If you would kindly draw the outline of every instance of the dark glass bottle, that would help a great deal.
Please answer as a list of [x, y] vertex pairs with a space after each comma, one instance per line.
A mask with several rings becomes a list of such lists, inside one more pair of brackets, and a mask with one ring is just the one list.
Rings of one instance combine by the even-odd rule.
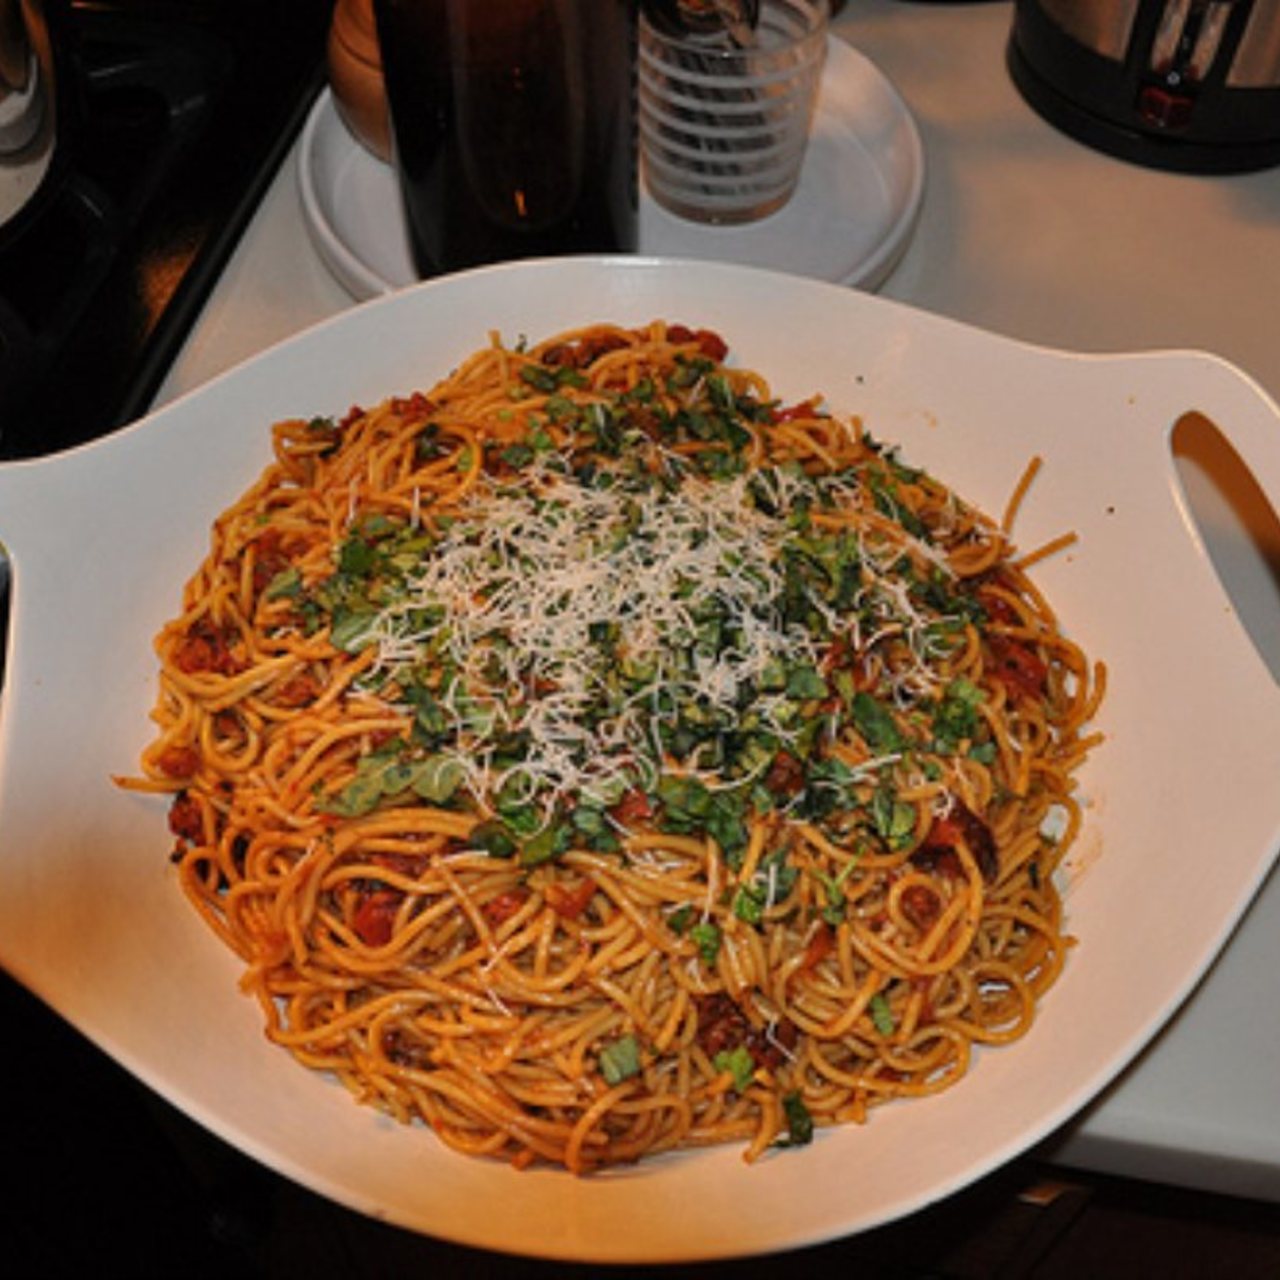
[[633, 0], [374, 0], [396, 155], [417, 270], [424, 277], [496, 260], [577, 252], [624, 252], [636, 249], [638, 237], [638, 190], [634, 66], [636, 10]]

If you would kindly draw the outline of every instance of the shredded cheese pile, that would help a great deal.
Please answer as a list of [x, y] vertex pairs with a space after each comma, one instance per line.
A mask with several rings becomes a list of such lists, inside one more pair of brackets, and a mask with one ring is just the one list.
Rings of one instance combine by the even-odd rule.
[[[379, 611], [367, 634], [380, 645], [375, 673], [393, 673], [418, 662], [429, 648], [443, 652], [461, 675], [469, 706], [449, 708], [459, 721], [470, 720], [473, 734], [457, 759], [473, 776], [473, 786], [494, 785], [493, 745], [500, 735], [527, 732], [531, 741], [518, 771], [547, 801], [583, 793], [609, 794], [620, 783], [655, 778], [661, 749], [650, 727], [690, 700], [729, 711], [773, 664], [819, 660], [814, 640], [803, 627], [784, 624], [776, 605], [783, 586], [777, 555], [789, 533], [786, 519], [764, 513], [750, 498], [743, 475], [717, 484], [687, 473], [669, 484], [587, 486], [565, 469], [559, 456], [523, 474], [519, 485], [481, 491], [447, 527], [401, 600]], [[736, 637], [732, 647], [700, 646], [697, 609], [714, 599], [721, 626]], [[772, 730], [787, 732], [769, 713], [778, 699], [765, 697], [754, 708]], [[637, 692], [619, 690], [620, 669], [646, 677]], [[796, 478], [773, 472], [777, 489], [800, 484]]]

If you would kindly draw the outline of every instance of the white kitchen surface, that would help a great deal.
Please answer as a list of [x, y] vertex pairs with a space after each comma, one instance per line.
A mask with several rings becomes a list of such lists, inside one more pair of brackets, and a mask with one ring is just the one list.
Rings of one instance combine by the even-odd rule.
[[[1059, 134], [1027, 108], [1008, 78], [1003, 57], [1013, 12], [1011, 3], [909, 3], [904, 0], [852, 0], [834, 28], [890, 78], [914, 116], [924, 141], [927, 178], [919, 222], [900, 264], [879, 291], [887, 296], [1030, 342], [1089, 352], [1195, 347], [1224, 356], [1280, 398], [1280, 169], [1252, 175], [1201, 177], [1148, 170], [1096, 153]], [[1273, 874], [1216, 967], [1165, 1033], [1100, 1100], [1040, 1153], [1080, 1167], [1280, 1201], [1280, 878]], [[356, 304], [325, 268], [303, 227], [293, 155], [288, 157], [160, 394], [169, 400], [285, 336]], [[1265, 527], [1251, 540], [1198, 466], [1186, 463], [1183, 475], [1208, 543], [1240, 613], [1274, 672], [1280, 675], [1280, 534]], [[1232, 762], [1205, 760], [1205, 804], [1213, 804], [1214, 781]]]

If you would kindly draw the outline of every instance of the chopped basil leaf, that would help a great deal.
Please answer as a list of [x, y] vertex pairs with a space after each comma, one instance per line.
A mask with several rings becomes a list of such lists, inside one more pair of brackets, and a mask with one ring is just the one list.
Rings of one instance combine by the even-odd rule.
[[556, 859], [570, 847], [570, 825], [561, 822], [549, 824], [522, 845], [518, 859], [522, 866], [534, 866]]
[[381, 777], [359, 774], [336, 794], [318, 799], [315, 804], [317, 811], [343, 817], [361, 816], [373, 810], [382, 798]]
[[867, 691], [858, 691], [853, 697], [852, 714], [855, 726], [869, 746], [876, 752], [890, 752], [900, 750], [905, 743], [890, 710]]
[[702, 921], [692, 926], [689, 932], [690, 939], [696, 944], [702, 963], [712, 967], [717, 959], [721, 944], [721, 933], [719, 927], [711, 921]]
[[689, 927], [692, 921], [695, 909], [692, 903], [685, 903], [667, 916], [667, 926], [678, 935], [683, 935]]
[[763, 920], [764, 904], [763, 893], [755, 886], [742, 886], [737, 890], [733, 902], [733, 912], [740, 920], [752, 925], [757, 925]]
[[369, 573], [377, 559], [374, 545], [361, 536], [353, 536], [346, 539], [339, 547], [338, 560], [338, 569], [340, 573], [353, 577], [361, 577]]
[[443, 804], [453, 796], [465, 777], [465, 768], [455, 757], [446, 755], [434, 755], [418, 763], [411, 768], [407, 782], [416, 794], [433, 804]]
[[872, 818], [877, 833], [893, 849], [905, 847], [913, 835], [916, 822], [916, 811], [914, 806], [897, 800], [894, 788], [887, 783], [881, 785], [872, 796], [871, 810]]
[[491, 856], [504, 859], [514, 857], [518, 849], [518, 843], [508, 828], [499, 820], [490, 820], [478, 824], [472, 829], [470, 837], [471, 843]]
[[868, 1009], [874, 1025], [879, 1034], [886, 1037], [891, 1035], [895, 1029], [895, 1020], [888, 1002], [882, 993], [876, 993], [869, 1002]]
[[813, 666], [797, 665], [790, 669], [787, 676], [786, 691], [789, 697], [801, 700], [819, 699], [827, 696], [828, 690], [827, 683]]
[[753, 1056], [748, 1048], [740, 1045], [730, 1050], [722, 1050], [713, 1055], [712, 1064], [718, 1072], [728, 1072], [733, 1076], [734, 1088], [741, 1093], [751, 1084], [756, 1068]]
[[934, 713], [932, 723], [933, 749], [943, 753], [955, 753], [962, 741], [974, 739], [982, 722], [978, 709], [985, 696], [980, 688], [967, 679], [959, 678], [951, 681]]
[[613, 1086], [639, 1073], [641, 1069], [639, 1046], [634, 1036], [627, 1034], [611, 1042], [601, 1050], [598, 1059], [600, 1071], [608, 1085]]
[[264, 592], [266, 600], [273, 600], [285, 597], [295, 598], [301, 593], [302, 585], [300, 572], [296, 567], [291, 566], [273, 575]]
[[541, 365], [533, 364], [524, 364], [519, 371], [519, 379], [533, 389], [546, 393], [553, 393], [557, 390], [559, 385], [555, 373]]
[[318, 811], [345, 817], [360, 816], [374, 810], [385, 794], [386, 770], [394, 764], [394, 760], [374, 755], [368, 755], [357, 760], [355, 777], [336, 793], [318, 798], [315, 805]]
[[813, 873], [822, 887], [826, 896], [826, 901], [821, 910], [822, 919], [829, 925], [836, 926], [845, 918], [846, 900], [844, 890], [844, 884], [857, 864], [857, 857], [850, 859], [835, 876], [828, 876], [815, 869]]
[[351, 612], [341, 611], [334, 614], [330, 632], [330, 643], [336, 648], [348, 653], [356, 653], [375, 641], [371, 633], [377, 616], [371, 611], [361, 612]]
[[811, 1114], [798, 1092], [791, 1092], [783, 1096], [782, 1102], [783, 1110], [787, 1125], [787, 1137], [778, 1145], [789, 1146], [802, 1146], [810, 1143], [814, 1135], [814, 1122]]

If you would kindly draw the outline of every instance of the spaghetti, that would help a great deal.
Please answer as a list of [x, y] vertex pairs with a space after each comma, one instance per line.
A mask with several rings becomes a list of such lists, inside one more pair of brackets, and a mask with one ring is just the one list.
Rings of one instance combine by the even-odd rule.
[[1081, 822], [1071, 775], [1098, 738], [1087, 729], [1105, 683], [1028, 580], [1003, 528], [815, 400], [783, 407], [758, 374], [730, 366], [716, 334], [658, 322], [637, 330], [600, 325], [511, 349], [495, 338], [435, 388], [333, 419], [283, 421], [274, 428], [275, 463], [214, 525], [211, 550], [156, 644], [161, 663], [156, 735], [131, 786], [170, 792], [177, 872], [189, 901], [246, 966], [242, 985], [259, 1000], [269, 1038], [400, 1120], [422, 1120], [456, 1150], [584, 1170], [682, 1146], [739, 1140], [749, 1156], [809, 1141], [816, 1126], [862, 1121], [877, 1103], [939, 1091], [965, 1074], [975, 1045], [1008, 1043], [1026, 1032], [1069, 947], [1054, 875]]

